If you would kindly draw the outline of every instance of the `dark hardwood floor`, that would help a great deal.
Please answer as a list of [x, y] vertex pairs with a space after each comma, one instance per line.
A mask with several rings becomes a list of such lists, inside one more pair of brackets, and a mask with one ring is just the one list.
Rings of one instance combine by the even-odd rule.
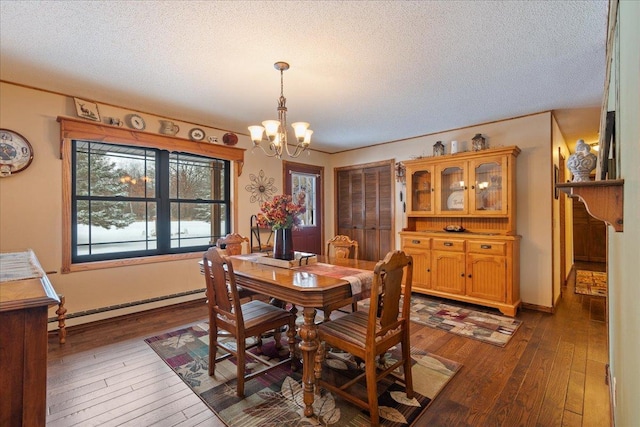
[[[578, 295], [573, 292], [573, 280], [571, 277], [554, 315], [523, 309], [517, 315], [524, 323], [506, 347], [502, 348], [416, 324], [412, 325], [412, 340], [434, 353], [462, 363], [463, 367], [417, 422], [415, 426], [610, 426], [609, 392], [606, 383], [607, 347], [605, 298]], [[48, 357], [47, 426], [220, 426], [224, 425], [142, 340], [161, 332], [204, 320], [207, 316], [205, 304], [200, 301], [103, 322], [69, 328], [66, 344], [60, 345], [55, 334], [50, 335]], [[579, 267], [600, 270], [600, 265]]]

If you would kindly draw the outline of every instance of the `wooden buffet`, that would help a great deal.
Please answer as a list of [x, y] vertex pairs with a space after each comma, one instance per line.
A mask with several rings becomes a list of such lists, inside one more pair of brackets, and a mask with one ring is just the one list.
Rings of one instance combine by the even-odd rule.
[[46, 421], [47, 319], [48, 307], [60, 303], [57, 294], [32, 251], [0, 254], [0, 323], [2, 327], [0, 338], [0, 426], [44, 426]]
[[[514, 317], [520, 304], [519, 279], [520, 236], [516, 235], [516, 158], [520, 152], [519, 147], [512, 146], [406, 161], [407, 193], [407, 227], [400, 233], [402, 249], [414, 258], [412, 291], [496, 308], [506, 315]], [[447, 227], [457, 231], [445, 231]]]

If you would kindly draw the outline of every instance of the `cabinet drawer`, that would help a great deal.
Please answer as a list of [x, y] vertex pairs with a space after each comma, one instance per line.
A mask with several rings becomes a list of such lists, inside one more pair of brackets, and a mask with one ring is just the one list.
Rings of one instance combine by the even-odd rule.
[[465, 248], [465, 241], [458, 239], [433, 239], [433, 250], [449, 251], [464, 252]]
[[485, 254], [497, 255], [504, 256], [506, 253], [506, 242], [497, 242], [467, 241], [468, 246], [466, 250], [470, 253]]
[[417, 248], [422, 249], [430, 249], [431, 238], [426, 237], [422, 237], [416, 236], [406, 237], [406, 236], [402, 238], [402, 242], [401, 247]]

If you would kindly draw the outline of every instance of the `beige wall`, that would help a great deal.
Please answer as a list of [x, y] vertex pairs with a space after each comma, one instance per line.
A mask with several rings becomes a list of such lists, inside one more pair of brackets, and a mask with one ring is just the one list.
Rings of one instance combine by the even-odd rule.
[[[57, 292], [65, 295], [68, 312], [73, 313], [194, 290], [203, 288], [204, 284], [196, 263], [197, 259], [61, 274], [62, 204], [62, 192], [59, 123], [55, 120], [59, 116], [76, 117], [74, 98], [0, 82], [0, 127], [14, 130], [28, 139], [34, 148], [34, 161], [28, 169], [13, 176], [0, 179], [0, 252], [20, 251], [29, 248], [34, 250]], [[250, 182], [250, 174], [257, 174], [262, 169], [267, 177], [274, 177], [279, 193], [283, 191], [281, 161], [264, 156], [260, 151], [251, 152], [252, 143], [247, 136], [239, 135], [239, 147], [246, 148], [243, 174], [239, 177], [237, 193], [238, 221], [232, 229], [246, 236], [250, 234], [250, 216], [259, 211], [258, 203], [250, 203], [250, 194], [245, 188]], [[192, 296], [68, 320], [67, 324], [72, 325], [203, 296], [199, 294]], [[101, 117], [118, 117], [122, 119], [133, 111], [97, 103]], [[146, 131], [158, 133], [160, 127], [159, 120], [165, 118], [139, 112], [146, 122]], [[321, 165], [328, 162], [326, 154], [314, 152], [311, 156], [303, 155], [301, 161]], [[197, 125], [174, 120], [181, 127], [177, 137], [188, 138], [188, 131]], [[217, 135], [220, 142], [225, 132], [199, 125], [209, 135]], [[332, 192], [327, 190], [325, 197], [332, 197]]]
[[[55, 119], [59, 116], [76, 117], [74, 98], [0, 82], [0, 127], [14, 130], [24, 135], [34, 146], [35, 156], [30, 168], [12, 177], [0, 179], [0, 252], [16, 251], [33, 248], [57, 291], [66, 296], [68, 312], [73, 313], [204, 288], [195, 259], [63, 274], [57, 273], [61, 268], [62, 213], [61, 198], [61, 162], [59, 158], [59, 125]], [[518, 145], [522, 150], [518, 162], [518, 233], [523, 236], [521, 254], [521, 293], [523, 302], [549, 308], [552, 304], [551, 219], [551, 113], [545, 113], [488, 124], [332, 155], [316, 152], [309, 156], [305, 154], [296, 161], [325, 166], [325, 239], [334, 234], [333, 168], [395, 158], [398, 162], [419, 155], [430, 155], [435, 140], [458, 140], [462, 149], [470, 147], [470, 141], [475, 133], [484, 133], [490, 146]], [[249, 217], [259, 210], [258, 203], [249, 203], [250, 194], [244, 189], [250, 182], [250, 175], [264, 170], [266, 177], [274, 177], [278, 193], [283, 192], [282, 165], [279, 160], [265, 157], [260, 151], [251, 152], [251, 142], [247, 136], [239, 135], [239, 147], [247, 148], [243, 173], [239, 178], [237, 191], [238, 223], [232, 228], [245, 236], [250, 234]], [[69, 325], [85, 322], [202, 296], [198, 295], [70, 320]], [[127, 110], [98, 103], [101, 117], [118, 117], [122, 119], [135, 109]], [[398, 197], [405, 187], [396, 184], [396, 232], [404, 227], [404, 217]], [[161, 117], [139, 112], [145, 118], [148, 132], [158, 132]], [[197, 125], [174, 120], [180, 127], [179, 137], [187, 137], [188, 130]], [[199, 125], [209, 135], [217, 135], [220, 141], [225, 132]]]
[[616, 100], [615, 105], [618, 121], [617, 131], [618, 151], [616, 155], [619, 160], [620, 177], [624, 179], [624, 231], [620, 233], [609, 231], [609, 254], [608, 258], [609, 286], [609, 329], [610, 359], [612, 375], [616, 385], [616, 398], [614, 408], [616, 425], [623, 426], [637, 425], [640, 418], [640, 407], [639, 403], [640, 389], [640, 340], [638, 335], [640, 330], [640, 283], [637, 269], [640, 264], [640, 122], [640, 43], [640, 2], [622, 0], [619, 4], [619, 42], [620, 56], [619, 79], [613, 74], [611, 95]]
[[[551, 308], [552, 304], [552, 206], [551, 119], [550, 111], [539, 114], [445, 132], [394, 143], [390, 143], [334, 155], [330, 159], [331, 168], [390, 159], [397, 161], [407, 160], [414, 156], [431, 156], [433, 144], [439, 140], [444, 142], [448, 153], [450, 140], [456, 140], [463, 146], [459, 149], [471, 149], [471, 138], [477, 133], [481, 133], [486, 137], [490, 147], [517, 145], [522, 151], [517, 160], [517, 232], [522, 236], [521, 249], [521, 296], [523, 302], [542, 307]], [[400, 231], [405, 224], [402, 205], [399, 201], [399, 192], [406, 189], [401, 185], [396, 183], [396, 231]], [[335, 208], [332, 197], [327, 206], [328, 212], [333, 212]], [[395, 243], [399, 248], [399, 237]], [[327, 183], [333, 188], [333, 181]]]

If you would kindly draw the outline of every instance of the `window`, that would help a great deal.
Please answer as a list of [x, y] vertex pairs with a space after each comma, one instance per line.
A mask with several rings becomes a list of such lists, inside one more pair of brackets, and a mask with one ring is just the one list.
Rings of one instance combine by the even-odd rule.
[[190, 252], [207, 250], [211, 242], [228, 233], [230, 228], [230, 161], [192, 154], [170, 152], [162, 149], [112, 144], [82, 140], [71, 140], [71, 263], [78, 263]]
[[317, 212], [316, 200], [317, 198], [315, 192], [317, 186], [316, 182], [317, 178], [317, 174], [312, 174], [293, 172], [291, 173], [292, 187], [292, 195], [294, 202], [305, 206], [305, 211], [301, 216], [301, 224], [306, 227], [317, 226], [316, 221], [318, 217]]

